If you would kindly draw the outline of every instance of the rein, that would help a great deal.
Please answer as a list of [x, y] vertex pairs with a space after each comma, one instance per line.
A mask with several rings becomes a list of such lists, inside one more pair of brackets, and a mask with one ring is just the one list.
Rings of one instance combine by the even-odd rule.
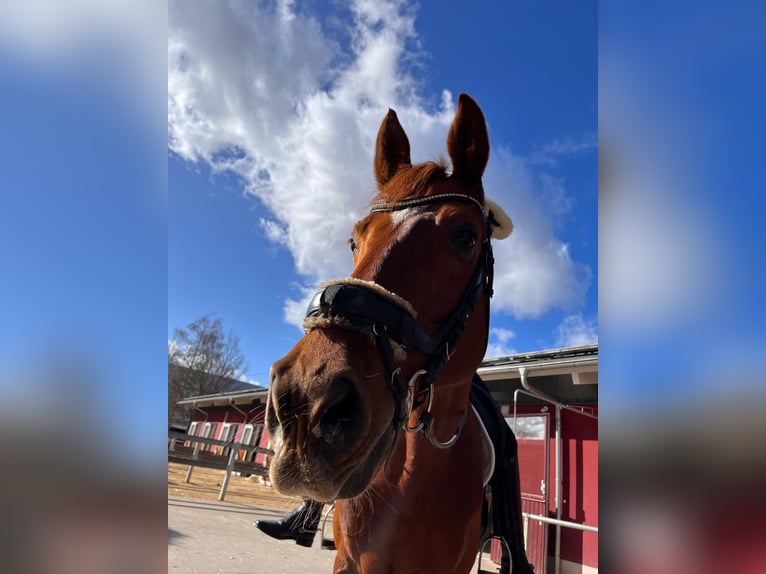
[[[317, 318], [340, 319], [342, 325], [357, 331], [371, 333], [379, 349], [386, 372], [386, 379], [395, 399], [394, 427], [400, 425], [408, 432], [420, 432], [437, 448], [449, 448], [458, 440], [467, 418], [468, 406], [464, 411], [460, 421], [452, 437], [445, 442], [439, 441], [433, 434], [431, 409], [433, 402], [435, 380], [443, 367], [453, 354], [469, 317], [475, 308], [482, 288], [488, 299], [492, 296], [494, 261], [490, 239], [493, 222], [479, 201], [468, 195], [450, 193], [409, 199], [396, 202], [377, 202], [371, 205], [370, 213], [398, 211], [418, 206], [450, 202], [470, 203], [479, 209], [486, 226], [486, 232], [476, 269], [451, 315], [434, 335], [428, 335], [417, 324], [415, 316], [397, 296], [385, 296], [388, 292], [376, 283], [364, 281], [338, 280], [320, 289], [308, 306], [306, 319]], [[395, 357], [394, 342], [405, 350], [418, 349], [428, 356], [425, 366], [413, 374], [409, 381], [405, 384]], [[426, 403], [428, 407], [420, 413], [416, 426], [408, 425], [413, 410]]]

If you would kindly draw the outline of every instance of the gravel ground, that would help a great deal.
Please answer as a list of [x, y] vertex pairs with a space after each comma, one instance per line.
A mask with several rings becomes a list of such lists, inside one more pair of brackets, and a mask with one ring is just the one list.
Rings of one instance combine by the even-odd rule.
[[[304, 548], [291, 541], [277, 541], [261, 533], [253, 524], [256, 520], [278, 518], [299, 504], [299, 500], [279, 496], [272, 488], [261, 484], [254, 477], [246, 478], [232, 475], [224, 503], [216, 500], [225, 471], [195, 467], [189, 484], [184, 482], [187, 466], [169, 464], [168, 475], [168, 571], [177, 574], [234, 574], [271, 573], [331, 574], [335, 551], [320, 549], [320, 535], [316, 537], [313, 548]], [[495, 566], [485, 554], [484, 568]], [[327, 535], [332, 536], [331, 525], [328, 520]]]
[[275, 518], [283, 515], [283, 511], [234, 503], [200, 500], [178, 497], [168, 497], [168, 572], [180, 574], [224, 574], [279, 573], [326, 574], [331, 573], [335, 552], [321, 549], [318, 535], [313, 548], [304, 548], [291, 541], [277, 541], [266, 536], [253, 526], [254, 520]]

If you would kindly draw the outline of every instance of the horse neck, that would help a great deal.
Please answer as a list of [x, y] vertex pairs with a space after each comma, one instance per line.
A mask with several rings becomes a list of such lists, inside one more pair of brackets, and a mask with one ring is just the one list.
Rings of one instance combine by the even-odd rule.
[[[481, 467], [478, 428], [475, 419], [469, 416], [460, 439], [449, 449], [438, 449], [419, 433], [399, 433], [392, 455], [365, 492], [355, 499], [337, 501], [334, 532], [337, 548], [335, 571], [368, 574], [396, 572], [468, 572], [474, 560], [479, 539], [481, 508]], [[437, 437], [446, 441], [457, 426], [463, 408], [468, 408], [467, 399], [470, 383], [468, 379], [464, 384], [441, 392], [435, 399], [433, 410], [437, 426]], [[465, 404], [459, 405], [459, 399], [465, 394]]]
[[[376, 546], [384, 546], [395, 539], [402, 527], [424, 513], [424, 503], [439, 499], [451, 477], [457, 476], [454, 469], [462, 465], [466, 450], [479, 451], [470, 442], [476, 438], [470, 416], [460, 440], [449, 449], [440, 449], [431, 444], [421, 433], [408, 433], [400, 430], [392, 454], [384, 466], [380, 469], [365, 493], [350, 501], [339, 501], [343, 515], [344, 531], [356, 541], [345, 547], [357, 545], [361, 539], [372, 540]], [[458, 425], [466, 408], [470, 408], [468, 401], [471, 378], [442, 387], [437, 383], [432, 411], [437, 439], [445, 441], [451, 437]], [[462, 468], [461, 473], [470, 471]]]

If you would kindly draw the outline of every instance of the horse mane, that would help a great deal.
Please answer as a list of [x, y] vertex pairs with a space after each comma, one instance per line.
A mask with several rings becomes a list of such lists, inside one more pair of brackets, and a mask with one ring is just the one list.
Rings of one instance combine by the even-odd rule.
[[410, 166], [401, 167], [386, 186], [373, 198], [373, 202], [380, 201], [395, 202], [414, 197], [419, 197], [425, 195], [425, 190], [434, 182], [448, 178], [446, 162], [443, 158], [439, 158], [435, 161], [429, 161]]

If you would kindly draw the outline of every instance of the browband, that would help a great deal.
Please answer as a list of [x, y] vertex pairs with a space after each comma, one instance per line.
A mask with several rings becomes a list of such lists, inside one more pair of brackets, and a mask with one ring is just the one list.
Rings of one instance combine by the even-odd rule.
[[424, 205], [435, 203], [441, 203], [447, 201], [455, 201], [474, 204], [481, 211], [482, 217], [486, 220], [487, 216], [484, 207], [479, 201], [472, 197], [464, 194], [450, 193], [446, 193], [428, 196], [411, 198], [393, 202], [378, 201], [370, 205], [370, 213], [379, 212], [389, 212]]

